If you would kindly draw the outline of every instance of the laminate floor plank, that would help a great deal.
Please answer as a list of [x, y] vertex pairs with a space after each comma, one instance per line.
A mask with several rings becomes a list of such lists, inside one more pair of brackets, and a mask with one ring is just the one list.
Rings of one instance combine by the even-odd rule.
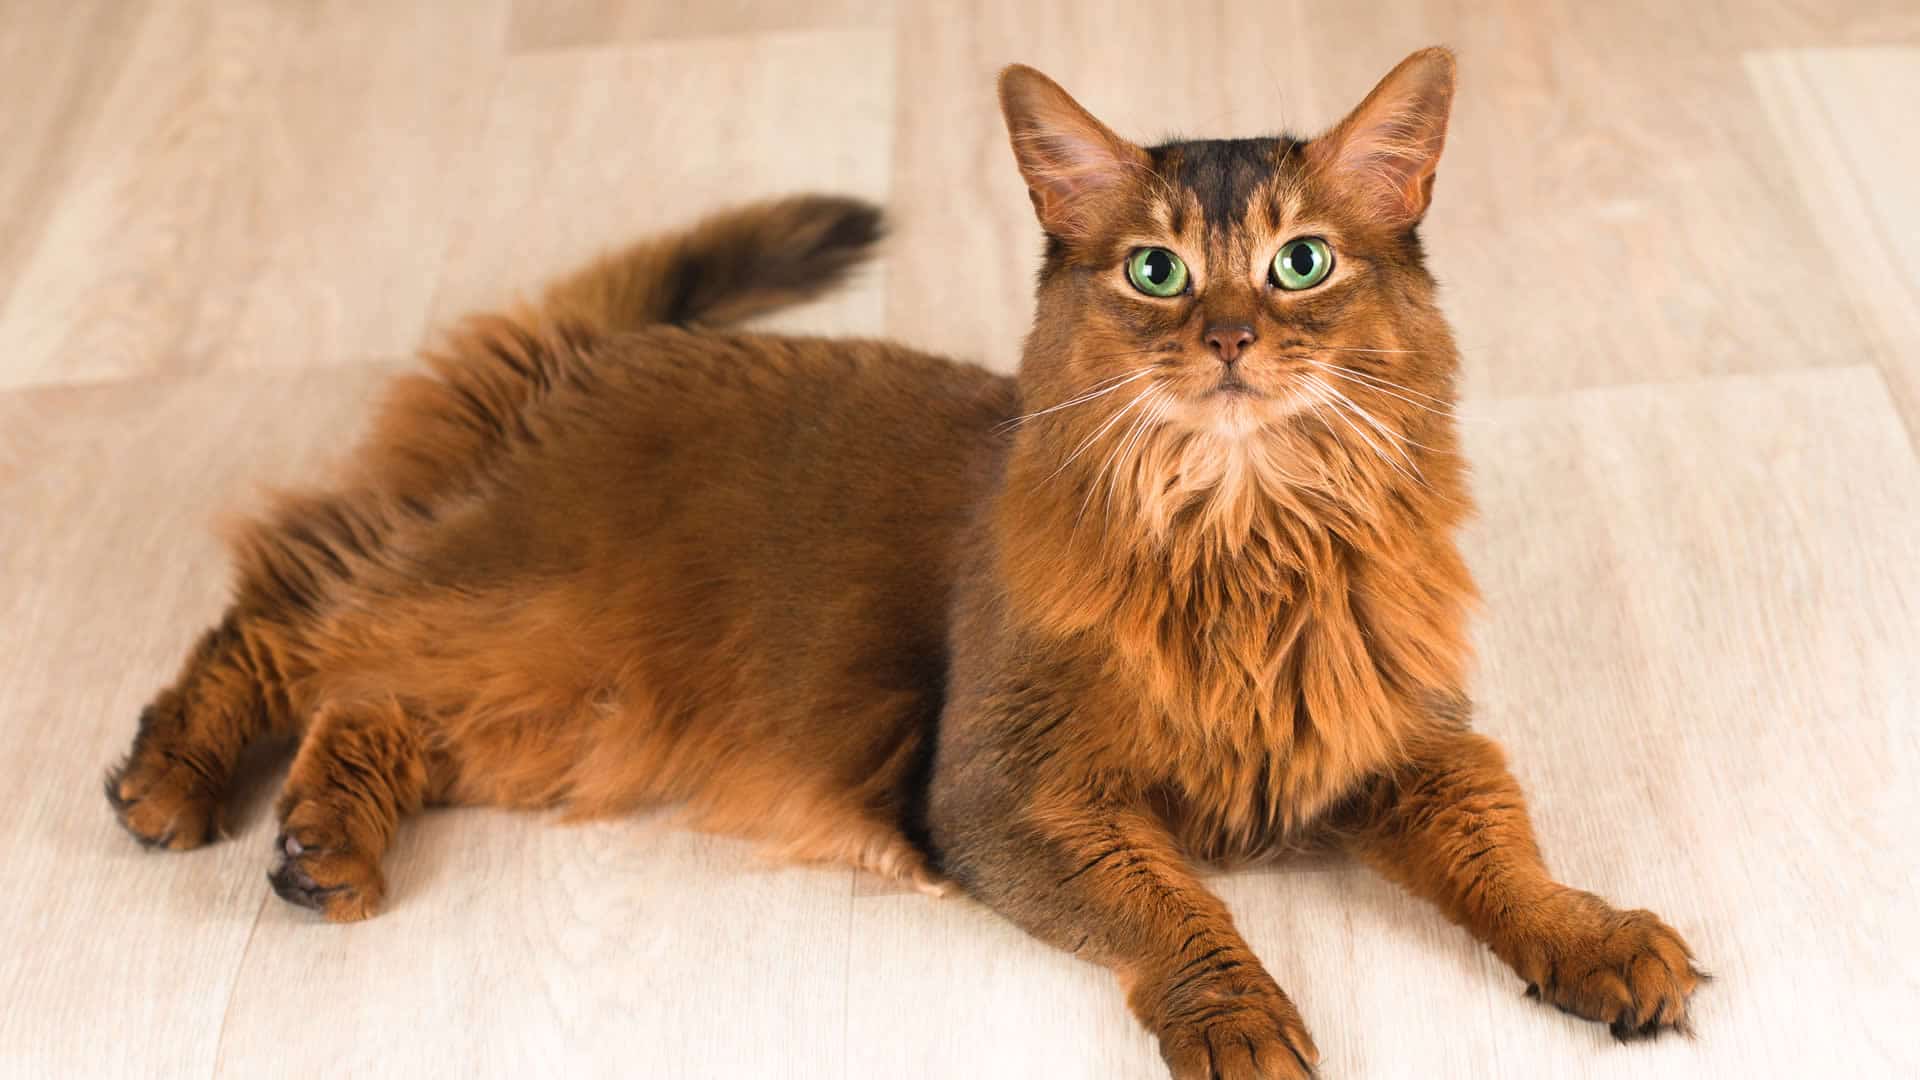
[[146, 851], [118, 828], [103, 795], [103, 774], [128, 747], [139, 711], [175, 672], [193, 641], [224, 608], [228, 569], [210, 526], [227, 509], [249, 502], [254, 489], [332, 452], [365, 412], [369, 373], [346, 371], [289, 376], [172, 377], [0, 393], [0, 713], [0, 765], [18, 795], [0, 826], [0, 878], [9, 897], [0, 918], [0, 1073], [12, 1076], [152, 1075], [205, 1076], [212, 1072], [228, 1000], [267, 888], [269, 758], [244, 787], [232, 839], [186, 855]]
[[1911, 431], [1920, 431], [1920, 200], [1914, 197], [1914, 177], [1920, 173], [1920, 132], [1907, 111], [1920, 92], [1920, 48], [1879, 47], [1811, 50], [1789, 49], [1749, 53], [1745, 64], [1784, 149], [1783, 160], [1800, 185], [1806, 218], [1815, 223], [1825, 242], [1819, 258], [1799, 264], [1800, 273], [1832, 277], [1844, 283], [1863, 320], [1875, 331], [1869, 358], [1883, 367]]
[[131, 48], [152, 5], [136, 0], [77, 0], [73, 3], [16, 3], [6, 11], [6, 30], [0, 39], [0, 143], [8, 149], [0, 158], [0, 310], [21, 267], [31, 258], [47, 222], [66, 189], [78, 180], [73, 171], [79, 148], [96, 122], [124, 57]]
[[[511, 60], [493, 104], [482, 142], [485, 167], [451, 190], [464, 209], [446, 254], [434, 307], [436, 324], [534, 292], [544, 280], [602, 252], [742, 201], [807, 190], [887, 200], [893, 108], [892, 38], [885, 31], [810, 31], [643, 44], [612, 49], [519, 56]], [[763, 325], [795, 332], [879, 333], [886, 273], [879, 263], [860, 270], [849, 287], [803, 310], [772, 316]], [[757, 101], [756, 109], [689, 108], [688, 102]]]
[[145, 20], [123, 60], [102, 55], [113, 83], [73, 155], [34, 250], [0, 309], [0, 387], [231, 368], [324, 365], [407, 351], [419, 342], [449, 226], [446, 184], [485, 166], [467, 154], [483, 116], [500, 64], [505, 0], [461, 4], [300, 6], [261, 0], [175, 0]]
[[[721, 37], [781, 30], [875, 28], [891, 25], [895, 5], [879, 0], [705, 0], [697, 4], [658, 3], [647, 0], [513, 0], [508, 45], [515, 51], [602, 47], [609, 44], [692, 37]], [[713, 103], [723, 107], [724, 98]]]

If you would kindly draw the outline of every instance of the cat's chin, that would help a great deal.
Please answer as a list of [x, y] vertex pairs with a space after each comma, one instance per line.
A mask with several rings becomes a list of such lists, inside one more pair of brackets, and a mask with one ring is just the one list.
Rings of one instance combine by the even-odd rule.
[[1186, 401], [1169, 419], [1188, 432], [1234, 441], [1252, 439], [1307, 408], [1307, 402], [1296, 395], [1215, 392]]

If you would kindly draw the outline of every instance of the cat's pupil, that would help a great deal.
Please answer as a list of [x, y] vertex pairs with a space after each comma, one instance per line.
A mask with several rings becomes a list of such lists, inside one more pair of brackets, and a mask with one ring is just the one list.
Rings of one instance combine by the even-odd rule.
[[1289, 261], [1295, 274], [1305, 277], [1314, 269], [1315, 261], [1314, 253], [1308, 245], [1300, 244], [1295, 246], [1289, 256]]
[[1164, 251], [1155, 250], [1148, 253], [1143, 262], [1147, 280], [1156, 285], [1162, 284], [1170, 278], [1172, 270], [1171, 261]]

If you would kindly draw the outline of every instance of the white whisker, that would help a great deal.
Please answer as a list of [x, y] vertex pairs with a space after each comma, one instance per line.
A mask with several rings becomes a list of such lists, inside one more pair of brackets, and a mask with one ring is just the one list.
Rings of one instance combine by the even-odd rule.
[[[1424, 486], [1424, 479], [1418, 479], [1406, 471], [1395, 458], [1389, 455], [1361, 428], [1349, 418], [1335, 399], [1322, 395], [1321, 399], [1341, 422], [1347, 425], [1380, 459], [1409, 480]], [[1311, 380], [1318, 388], [1331, 389], [1325, 383], [1317, 379]]]
[[1145, 368], [1097, 382], [1094, 388], [1068, 400], [1003, 422], [995, 430], [1001, 430], [1020, 425], [1035, 418], [1063, 410], [1093, 400], [1152, 373], [1152, 368]]
[[[1070, 542], [1074, 538], [1093, 497], [1107, 478], [1109, 465], [1113, 464], [1127, 442], [1146, 418], [1152, 407], [1150, 404], [1147, 409], [1143, 409], [1128, 426], [1120, 439], [1104, 459], [1087, 486], [1087, 490], [1075, 519], [1074, 529], [1070, 535]], [[1156, 400], [1159, 393], [1156, 387], [1155, 398], [1149, 401]]]
[[1396, 431], [1379, 420], [1372, 414], [1335, 387], [1316, 376], [1308, 377], [1319, 382], [1326, 390], [1334, 395], [1352, 411], [1355, 415], [1364, 420], [1399, 450], [1409, 465], [1418, 471], [1418, 466], [1406, 449], [1409, 445], [1423, 450], [1428, 449]]
[[[1440, 415], [1453, 416], [1452, 406], [1443, 399], [1417, 391], [1403, 385], [1368, 373], [1319, 360], [1310, 360], [1313, 364], [1327, 371], [1338, 374], [1406, 402]], [[1439, 408], [1417, 401], [1415, 397], [1424, 398], [1445, 408]], [[1410, 398], [1394, 391], [1404, 391]]]
[[1077, 447], [1073, 452], [1046, 480], [1050, 481], [1059, 475], [1090, 447], [1096, 442], [1136, 405], [1156, 388], [1150, 385], [1110, 418], [1098, 429]]
[[1076, 516], [1076, 528], [1095, 494], [1106, 479], [1109, 467], [1121, 453], [1128, 440], [1132, 436], [1151, 409], [1150, 404], [1147, 409], [1142, 409], [1129, 424], [1127, 428], [1094, 472], [1093, 478], [1089, 481], [1080, 511]]
[[[1104, 518], [1106, 523], [1111, 523], [1113, 501], [1120, 479], [1120, 473], [1125, 468], [1135, 449], [1142, 444], [1145, 435], [1164, 415], [1175, 404], [1173, 395], [1163, 392], [1141, 415], [1126, 439], [1122, 441], [1119, 454], [1107, 479]], [[1083, 503], [1082, 514], [1087, 509]]]
[[1402, 349], [1383, 349], [1315, 344], [1309, 347], [1319, 351], [1331, 351], [1394, 355], [1422, 355], [1426, 350]]

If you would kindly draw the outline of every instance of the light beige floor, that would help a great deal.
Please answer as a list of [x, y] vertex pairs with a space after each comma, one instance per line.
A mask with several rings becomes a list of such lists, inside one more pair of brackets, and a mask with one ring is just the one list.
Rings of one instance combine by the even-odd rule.
[[0, 0], [0, 769], [16, 799], [0, 828], [0, 1075], [257, 1075], [297, 1073], [934, 1077], [1158, 1076], [1157, 1056], [1100, 972], [1037, 946], [975, 904], [898, 894], [844, 872], [767, 866], [737, 845], [633, 821], [574, 827], [484, 811], [437, 812], [409, 824], [389, 862], [395, 906], [370, 924], [330, 928], [266, 888], [268, 769], [233, 840], [188, 856], [144, 853], [113, 826], [98, 785], [145, 699], [221, 605], [225, 569], [208, 524], [350, 443], [371, 392], [436, 321], [502, 298], [589, 251], [737, 198], [809, 186], [884, 198], [899, 226], [883, 264], [846, 295], [785, 319], [784, 326], [892, 336], [1006, 367], [1025, 328], [1037, 239], [992, 107], [992, 70], [1017, 58], [1051, 71], [1123, 132], [1230, 134], [1322, 125], [1411, 47], [1442, 40], [1460, 49], [1463, 90], [1427, 236], [1470, 368], [1466, 427], [1484, 510], [1467, 543], [1485, 589], [1479, 723], [1510, 746], [1554, 865], [1569, 879], [1667, 914], [1720, 978], [1696, 999], [1698, 1040], [1627, 1046], [1521, 998], [1519, 983], [1438, 916], [1350, 866], [1312, 865], [1220, 879], [1244, 929], [1312, 1023], [1332, 1077], [1920, 1076], [1920, 468], [1913, 433], [1920, 422], [1920, 11], [1910, 0], [1599, 4], [1072, 4], [1026, 0], [907, 9], [871, 2], [523, 0], [318, 6], [252, 0]]

